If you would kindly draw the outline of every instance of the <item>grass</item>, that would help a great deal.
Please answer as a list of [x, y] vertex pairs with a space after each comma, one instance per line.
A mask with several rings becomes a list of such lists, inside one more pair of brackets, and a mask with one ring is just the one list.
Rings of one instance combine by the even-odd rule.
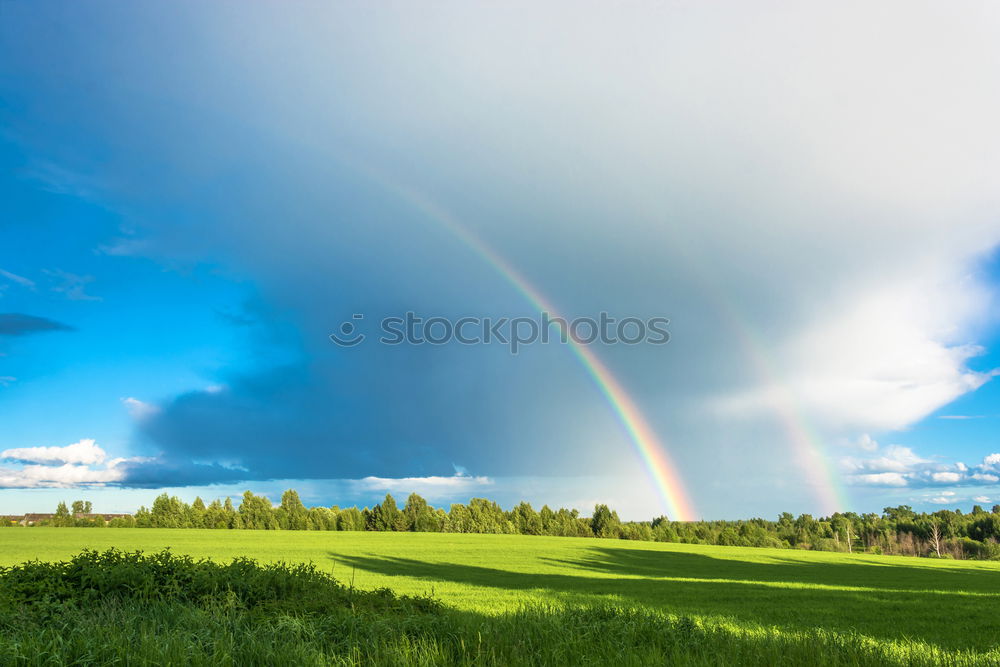
[[[123, 529], [12, 529], [0, 531], [0, 565], [10, 565], [31, 559], [63, 560], [85, 548], [160, 549], [227, 562], [237, 556], [268, 562], [310, 563], [350, 587], [364, 591], [386, 586], [404, 597], [431, 594], [446, 607], [443, 611], [400, 614], [368, 611], [370, 624], [357, 625], [355, 611], [311, 613], [286, 609], [266, 623], [255, 623], [250, 613], [220, 614], [190, 602], [158, 600], [159, 616], [117, 598], [97, 601], [92, 618], [108, 618], [102, 637], [118, 637], [121, 646], [159, 646], [188, 656], [179, 662], [215, 661], [253, 645], [256, 656], [299, 636], [280, 656], [296, 655], [301, 664], [357, 663], [494, 664], [582, 664], [647, 664], [655, 662], [782, 664], [1000, 664], [997, 612], [1000, 599], [1000, 564], [980, 561], [942, 561], [899, 557], [526, 536]], [[192, 638], [200, 632], [213, 639], [204, 643]], [[340, 634], [322, 628], [336, 621]]]

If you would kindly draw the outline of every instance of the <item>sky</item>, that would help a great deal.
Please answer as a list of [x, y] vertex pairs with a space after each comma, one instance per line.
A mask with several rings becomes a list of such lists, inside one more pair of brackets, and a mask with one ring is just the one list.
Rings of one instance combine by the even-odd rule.
[[[46, 511], [61, 499], [88, 498], [99, 511], [132, 511], [165, 490], [187, 500], [298, 488], [307, 504], [365, 505], [415, 491], [442, 506], [476, 496], [582, 509], [608, 502], [627, 518], [726, 518], [877, 510], [902, 503], [926, 510], [1000, 503], [1000, 324], [997, 317], [1000, 228], [1000, 9], [987, 3], [741, 3], [641, 2], [612, 7], [606, 3], [230, 3], [0, 2], [0, 512]], [[542, 310], [565, 317], [668, 318], [669, 343], [526, 344], [515, 354], [501, 343], [381, 344], [375, 326], [384, 317], [536, 318]], [[329, 338], [347, 322], [368, 337], [361, 345], [340, 347]]]

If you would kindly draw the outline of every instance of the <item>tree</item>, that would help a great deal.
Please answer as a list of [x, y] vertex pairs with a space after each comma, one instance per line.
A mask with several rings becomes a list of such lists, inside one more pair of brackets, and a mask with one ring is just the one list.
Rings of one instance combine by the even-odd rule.
[[440, 532], [440, 522], [433, 509], [429, 505], [426, 500], [416, 493], [411, 493], [407, 500], [406, 504], [403, 511], [405, 528], [411, 531], [422, 532]]
[[230, 528], [229, 519], [220, 501], [216, 499], [209, 504], [205, 511], [203, 519], [203, 527], [211, 529], [225, 529]]
[[52, 524], [54, 526], [59, 526], [63, 527], [72, 525], [72, 517], [70, 514], [65, 502], [61, 501], [58, 504]]
[[254, 495], [251, 491], [247, 490], [244, 494], [239, 510], [240, 524], [246, 529], [275, 529], [277, 526], [272, 506], [267, 497]]
[[844, 534], [844, 540], [848, 553], [852, 553], [852, 522], [850, 517], [839, 513], [834, 515], [831, 521], [831, 525], [833, 529], [836, 540], [839, 544], [841, 534]]
[[308, 512], [301, 500], [298, 494], [295, 490], [289, 489], [283, 493], [280, 507], [283, 511], [285, 515], [285, 528], [293, 530], [305, 530], [307, 527]]
[[395, 500], [391, 494], [387, 494], [381, 505], [376, 505], [370, 510], [366, 526], [367, 530], [380, 531], [397, 531], [406, 529], [406, 521], [403, 513], [399, 510]]
[[227, 496], [223, 504], [223, 512], [226, 518], [226, 527], [232, 529], [243, 528], [239, 515], [235, 509], [231, 497]]
[[518, 533], [526, 535], [539, 535], [543, 533], [543, 528], [541, 516], [532, 507], [529, 503], [521, 501], [511, 512], [511, 520], [514, 524]]
[[470, 530], [464, 532], [470, 532], [494, 534], [516, 533], [513, 523], [509, 522], [504, 512], [497, 503], [483, 498], [472, 498], [467, 508], [469, 516]]
[[80, 500], [76, 500], [72, 502], [72, 513], [74, 516], [76, 515], [85, 513], [85, 505], [84, 501]]
[[642, 541], [651, 541], [653, 538], [653, 533], [650, 524], [645, 522], [631, 522], [623, 525], [621, 535], [623, 539]]
[[941, 558], [941, 534], [938, 520], [935, 516], [930, 523], [930, 531], [931, 543], [938, 558]]
[[151, 511], [151, 523], [152, 527], [172, 528], [190, 527], [188, 516], [189, 508], [176, 496], [169, 497], [167, 493], [163, 493], [154, 500]]
[[343, 509], [337, 516], [337, 529], [341, 531], [362, 531], [366, 529], [365, 520], [361, 512], [355, 507]]
[[539, 517], [541, 524], [542, 534], [547, 535], [552, 535], [552, 529], [555, 523], [556, 515], [546, 503], [539, 511]]
[[911, 506], [905, 505], [901, 505], [897, 507], [886, 507], [883, 511], [883, 516], [888, 519], [896, 523], [912, 521], [916, 515]]
[[611, 538], [616, 538], [620, 536], [621, 530], [621, 523], [617, 513], [609, 509], [607, 505], [599, 504], [595, 506], [594, 512], [591, 518], [591, 528], [593, 533], [596, 537]]
[[474, 528], [471, 515], [466, 505], [459, 503], [451, 505], [449, 513], [449, 523], [451, 532], [462, 533], [469, 533], [474, 532]]
[[204, 528], [207, 510], [203, 500], [197, 496], [189, 508], [187, 515], [187, 523], [193, 528]]
[[312, 530], [336, 530], [337, 524], [337, 513], [330, 509], [325, 507], [313, 507], [308, 510], [306, 522], [307, 529]]
[[141, 528], [146, 528], [153, 527], [151, 512], [144, 506], [140, 506], [135, 515], [135, 526]]

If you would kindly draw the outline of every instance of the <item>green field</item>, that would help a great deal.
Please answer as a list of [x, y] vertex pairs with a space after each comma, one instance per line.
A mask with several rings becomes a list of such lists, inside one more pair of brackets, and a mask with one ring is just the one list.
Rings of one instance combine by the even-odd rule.
[[175, 552], [222, 560], [244, 555], [263, 561], [311, 562], [360, 589], [388, 587], [401, 594], [431, 593], [449, 607], [479, 615], [501, 615], [539, 603], [550, 606], [606, 604], [653, 609], [673, 615], [690, 616], [736, 629], [768, 628], [777, 633], [793, 635], [818, 630], [846, 636], [862, 635], [881, 643], [924, 644], [951, 651], [989, 652], [1000, 642], [1000, 564], [991, 562], [939, 560], [884, 556], [548, 537], [419, 533], [235, 531], [160, 529], [18, 528], [0, 531], [0, 564], [7, 565], [33, 559], [62, 560], [85, 548], [157, 551], [168, 546]]

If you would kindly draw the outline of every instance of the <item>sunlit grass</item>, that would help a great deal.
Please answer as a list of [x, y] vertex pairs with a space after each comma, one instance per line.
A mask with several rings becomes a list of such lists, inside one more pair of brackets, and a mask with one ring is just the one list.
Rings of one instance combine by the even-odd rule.
[[[168, 546], [175, 552], [224, 560], [244, 555], [264, 561], [312, 562], [341, 581], [364, 590], [386, 586], [402, 594], [431, 594], [455, 611], [453, 632], [464, 641], [478, 636], [481, 646], [450, 648], [435, 662], [445, 640], [432, 632], [411, 647], [412, 638], [391, 642], [391, 651], [416, 650], [428, 664], [450, 664], [456, 650], [463, 655], [487, 655], [507, 631], [526, 641], [532, 632], [556, 642], [559, 630], [581, 623], [579, 607], [616, 610], [602, 623], [615, 625], [615, 632], [639, 632], [627, 654], [637, 665], [668, 653], [694, 662], [744, 655], [745, 661], [793, 664], [789, 656], [832, 664], [894, 662], [901, 664], [932, 664], [943, 661], [973, 664], [998, 663], [1000, 564], [980, 561], [943, 561], [901, 557], [544, 537], [434, 534], [31, 528], [0, 531], [0, 565], [32, 559], [65, 559], [85, 547], [157, 550]], [[675, 639], [642, 639], [642, 634], [660, 631]], [[676, 637], [694, 638], [687, 644]]]

